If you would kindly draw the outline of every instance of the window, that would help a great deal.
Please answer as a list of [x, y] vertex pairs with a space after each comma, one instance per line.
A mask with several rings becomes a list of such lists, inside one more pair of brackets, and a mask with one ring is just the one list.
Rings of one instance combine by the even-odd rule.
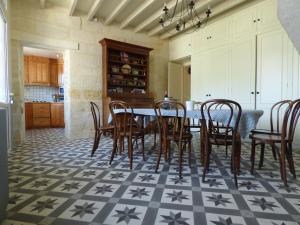
[[0, 9], [0, 103], [8, 103], [8, 86], [7, 67], [7, 40], [6, 36], [7, 32], [7, 26], [5, 18], [1, 8]]

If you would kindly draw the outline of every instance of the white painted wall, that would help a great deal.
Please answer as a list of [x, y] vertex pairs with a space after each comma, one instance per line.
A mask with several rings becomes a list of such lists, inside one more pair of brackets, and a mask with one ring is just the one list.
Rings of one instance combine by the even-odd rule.
[[[36, 0], [12, 0], [10, 16], [11, 24], [11, 64], [12, 70], [11, 74], [13, 82], [13, 90], [16, 94], [16, 103], [14, 107], [14, 126], [15, 130], [14, 135], [16, 141], [19, 142], [24, 139], [24, 112], [23, 89], [23, 77], [22, 73], [23, 67], [22, 59], [22, 45], [45, 46], [56, 49], [68, 49], [65, 53], [65, 60], [68, 65], [65, 80], [66, 98], [65, 103], [66, 119], [66, 134], [71, 137], [88, 137], [92, 135], [93, 129], [89, 106], [89, 101], [94, 101], [100, 104], [102, 93], [102, 58], [101, 47], [98, 41], [104, 38], [108, 38], [153, 48], [150, 57], [150, 90], [156, 97], [160, 98], [167, 87], [168, 53], [168, 42], [155, 38], [151, 38], [144, 34], [138, 34], [128, 30], [121, 30], [117, 27], [111, 26], [105, 26], [100, 23], [88, 22], [85, 16], [79, 17], [68, 17], [68, 9], [48, 4], [47, 9], [41, 9]], [[78, 45], [80, 49], [76, 49]]]

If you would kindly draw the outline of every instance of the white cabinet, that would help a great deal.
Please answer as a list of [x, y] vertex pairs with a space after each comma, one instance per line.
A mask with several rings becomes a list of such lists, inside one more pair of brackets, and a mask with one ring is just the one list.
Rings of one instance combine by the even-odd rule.
[[226, 45], [228, 42], [228, 38], [229, 32], [228, 28], [229, 22], [228, 24], [228, 19], [224, 19], [222, 20], [212, 24], [205, 27], [199, 31], [194, 33], [191, 37], [192, 48], [192, 52], [195, 53], [206, 50]]
[[235, 40], [230, 46], [230, 58], [229, 89], [229, 94], [230, 98], [240, 103], [243, 109], [255, 109], [255, 71], [256, 49], [256, 41], [254, 37], [250, 38]]
[[189, 35], [184, 35], [170, 41], [169, 44], [169, 56], [170, 60], [176, 60], [181, 59], [187, 57], [191, 55], [191, 36]]
[[277, 1], [275, 0], [266, 0], [268, 1], [264, 1], [256, 6], [257, 15], [255, 21], [256, 19], [257, 31], [258, 33], [265, 32], [276, 29], [279, 27], [280, 27], [280, 22], [277, 15]]
[[[191, 68], [191, 99], [198, 101], [204, 101], [208, 99], [215, 98], [224, 98], [228, 97], [228, 87], [227, 83], [228, 79], [229, 63], [229, 55], [228, 47], [219, 47], [211, 50], [196, 54], [192, 57]], [[216, 67], [215, 62], [219, 62]]]

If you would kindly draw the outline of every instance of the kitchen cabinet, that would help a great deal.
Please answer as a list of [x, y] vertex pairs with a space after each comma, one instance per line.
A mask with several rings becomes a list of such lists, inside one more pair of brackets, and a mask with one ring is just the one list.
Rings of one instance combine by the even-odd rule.
[[26, 129], [39, 128], [60, 127], [64, 127], [64, 104], [62, 103], [48, 103], [30, 102], [26, 102], [25, 105], [25, 119]]
[[51, 127], [64, 127], [64, 104], [62, 103], [51, 103]]
[[51, 86], [56, 87], [63, 86], [63, 82], [64, 66], [63, 60], [60, 60], [43, 57], [31, 56], [24, 56], [24, 84], [27, 85]]

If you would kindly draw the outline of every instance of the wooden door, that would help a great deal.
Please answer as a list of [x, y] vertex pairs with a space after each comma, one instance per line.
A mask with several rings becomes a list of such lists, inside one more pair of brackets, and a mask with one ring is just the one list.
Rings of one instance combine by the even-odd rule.
[[231, 99], [236, 101], [241, 104], [244, 109], [255, 109], [255, 80], [256, 72], [255, 74], [256, 52], [256, 41], [255, 36], [251, 38], [245, 38], [236, 40], [231, 44], [230, 49], [230, 75], [229, 82], [230, 80], [229, 89], [229, 95]]
[[183, 88], [182, 93], [182, 101], [184, 102], [190, 100], [191, 100], [191, 78], [190, 69], [190, 65], [188, 66], [184, 66], [183, 71], [183, 77], [182, 81], [183, 79], [182, 86]]
[[25, 128], [27, 129], [31, 129], [33, 126], [33, 108], [32, 103], [25, 103]]
[[172, 97], [180, 101], [182, 101], [182, 81], [183, 67], [181, 64], [177, 64], [172, 62], [169, 62], [168, 68], [169, 66], [168, 73], [168, 96], [171, 97]]

